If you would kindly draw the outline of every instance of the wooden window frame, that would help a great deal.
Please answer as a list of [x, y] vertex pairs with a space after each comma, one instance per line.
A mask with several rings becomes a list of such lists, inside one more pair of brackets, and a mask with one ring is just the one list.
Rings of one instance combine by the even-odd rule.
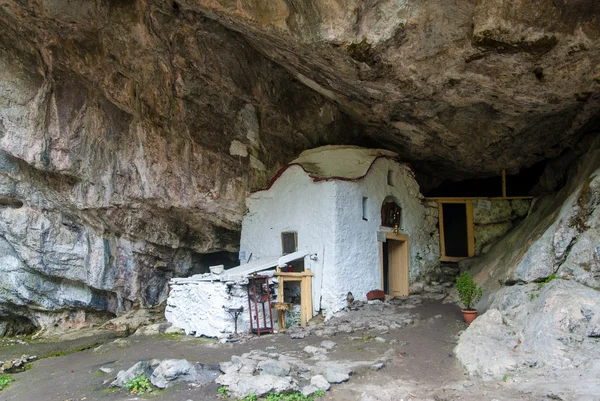
[[[439, 225], [440, 247], [440, 261], [447, 262], [457, 262], [475, 255], [474, 223], [473, 212], [473, 205], [471, 200], [461, 199], [446, 199], [444, 200], [438, 200]], [[445, 248], [444, 226], [443, 211], [443, 204], [465, 204], [466, 208], [467, 239], [467, 247], [468, 249], [467, 256], [461, 257], [447, 256]]]

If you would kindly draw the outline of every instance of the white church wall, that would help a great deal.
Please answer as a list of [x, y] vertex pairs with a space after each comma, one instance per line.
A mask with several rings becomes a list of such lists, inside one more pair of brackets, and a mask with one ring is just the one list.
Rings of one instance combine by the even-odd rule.
[[335, 211], [334, 194], [335, 181], [313, 181], [299, 165], [289, 166], [269, 189], [253, 193], [247, 199], [247, 211], [243, 221], [240, 247], [249, 257], [252, 252], [252, 259], [282, 254], [281, 233], [292, 231], [297, 233], [299, 250], [307, 250], [318, 255], [316, 262], [305, 257], [305, 266], [311, 269], [315, 275], [313, 279], [313, 308], [314, 314], [320, 310], [321, 289], [324, 266], [332, 265], [335, 258], [334, 252], [333, 233]]
[[192, 334], [199, 336], [223, 338], [234, 332], [234, 319], [222, 306], [233, 308], [244, 307], [244, 311], [238, 318], [238, 333], [249, 331], [249, 321], [247, 287], [243, 285], [216, 281], [199, 281], [190, 283], [172, 284], [165, 311], [166, 320], [172, 322], [174, 326], [185, 330], [186, 334]]
[[[356, 300], [364, 300], [368, 291], [381, 288], [379, 246], [377, 236], [381, 223], [381, 207], [386, 197], [393, 196], [402, 209], [402, 222], [400, 232], [410, 235], [410, 281], [437, 266], [439, 262], [439, 237], [437, 227], [437, 205], [430, 205], [424, 201], [417, 184], [410, 169], [387, 158], [380, 158], [375, 161], [369, 172], [363, 179], [355, 181], [335, 181], [335, 263], [325, 267], [323, 279], [323, 305], [328, 315], [345, 307], [347, 292], [352, 292]], [[367, 197], [367, 221], [363, 220], [363, 197]], [[393, 185], [388, 185], [388, 170], [391, 170]]]

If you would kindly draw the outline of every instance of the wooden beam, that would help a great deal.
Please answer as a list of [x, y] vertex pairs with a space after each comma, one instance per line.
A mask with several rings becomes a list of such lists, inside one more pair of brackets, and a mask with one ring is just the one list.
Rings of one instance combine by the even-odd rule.
[[384, 262], [384, 258], [383, 254], [384, 250], [383, 242], [379, 242], [379, 250], [380, 270], [380, 290], [385, 291], [384, 287], [384, 268], [383, 264]]
[[502, 197], [505, 198], [507, 197], [506, 184], [506, 171], [504, 168], [502, 171]]
[[533, 196], [509, 196], [505, 197], [433, 197], [425, 198], [425, 200], [430, 201], [435, 201], [437, 202], [442, 201], [445, 203], [462, 203], [469, 200], [522, 200], [520, 199], [530, 200], [536, 198]]
[[441, 257], [446, 257], [444, 233], [443, 213], [442, 202], [438, 201], [438, 211], [439, 227], [440, 249], [440, 253]]
[[468, 251], [468, 256], [470, 257], [474, 256], [475, 252], [474, 228], [473, 206], [472, 201], [466, 201], [466, 211], [467, 229]]
[[440, 257], [440, 261], [443, 262], [459, 262], [463, 260], [469, 258], [467, 257], [455, 257], [443, 256], [445, 257]]

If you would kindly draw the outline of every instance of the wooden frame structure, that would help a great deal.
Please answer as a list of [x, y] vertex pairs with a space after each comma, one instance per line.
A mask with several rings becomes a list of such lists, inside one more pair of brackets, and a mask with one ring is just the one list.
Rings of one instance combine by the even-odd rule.
[[[284, 303], [284, 282], [300, 282], [301, 292], [300, 296], [301, 302], [301, 326], [306, 326], [307, 322], [313, 317], [312, 312], [313, 308], [312, 301], [312, 278], [314, 275], [310, 269], [306, 268], [304, 272], [295, 272], [290, 273], [281, 271], [279, 267], [276, 268], [275, 276], [278, 277], [278, 290], [277, 301], [280, 303]], [[284, 310], [278, 310], [278, 318], [282, 318]]]
[[[396, 296], [408, 296], [409, 294], [410, 251], [409, 244], [410, 237], [406, 234], [396, 234], [393, 232], [386, 232], [385, 234], [386, 240], [397, 241], [403, 243], [400, 246], [398, 257], [402, 258], [403, 262], [406, 267], [405, 272], [399, 271], [397, 272], [397, 277], [393, 277], [398, 280], [399, 286], [397, 293], [393, 293], [390, 287], [389, 295]], [[380, 250], [380, 276], [381, 290], [384, 290], [384, 259], [383, 255], [384, 249], [383, 242], [380, 242], [379, 246]], [[400, 265], [400, 270], [402, 267], [402, 262]]]
[[[473, 208], [472, 201], [463, 199], [448, 199], [444, 200], [438, 200], [439, 235], [440, 239], [440, 261], [451, 262], [456, 262], [466, 258], [474, 256], [475, 252], [474, 227]], [[448, 203], [461, 204], [465, 204], [466, 211], [467, 237], [467, 255], [462, 257], [450, 256], [446, 255], [444, 228], [443, 205]]]
[[[472, 201], [481, 200], [520, 200], [524, 199], [529, 200], [535, 198], [532, 196], [507, 196], [507, 184], [506, 171], [504, 168], [501, 175], [502, 177], [502, 197], [434, 197], [426, 198], [426, 200], [438, 202], [440, 247], [440, 261], [449, 262], [456, 262], [474, 256], [475, 252], [474, 227], [473, 210]], [[464, 203], [466, 206], [467, 232], [467, 240], [468, 256], [462, 257], [446, 256], [444, 232], [443, 203]]]

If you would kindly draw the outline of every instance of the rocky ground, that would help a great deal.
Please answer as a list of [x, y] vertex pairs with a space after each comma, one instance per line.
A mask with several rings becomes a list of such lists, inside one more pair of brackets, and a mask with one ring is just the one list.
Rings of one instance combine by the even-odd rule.
[[[6, 344], [0, 347], [0, 361], [28, 352], [40, 356], [25, 372], [12, 375], [14, 382], [0, 393], [0, 400], [61, 400], [132, 400], [140, 398], [121, 389], [109, 387], [119, 372], [128, 369], [140, 361], [185, 359], [194, 364], [200, 363], [207, 368], [221, 369], [225, 371], [217, 380], [222, 383], [228, 380], [228, 375], [257, 375], [245, 384], [254, 385], [268, 375], [259, 375], [263, 369], [271, 376], [293, 383], [292, 388], [304, 389], [308, 386], [329, 388], [323, 400], [455, 400], [586, 399], [570, 397], [563, 391], [560, 396], [547, 377], [529, 378], [522, 376], [487, 380], [466, 376], [453, 353], [459, 335], [465, 328], [459, 309], [456, 305], [427, 300], [423, 303], [412, 297], [410, 302], [369, 305], [345, 313], [327, 322], [317, 323], [308, 330], [302, 330], [305, 338], [292, 338], [294, 333], [246, 338], [239, 342], [227, 343], [178, 335], [139, 335], [116, 339], [89, 337], [79, 340], [79, 348], [74, 348], [71, 341], [63, 356], [58, 350], [52, 353], [57, 356], [43, 358], [48, 343]], [[150, 399], [179, 401], [196, 400], [217, 400], [218, 385], [215, 381], [202, 385], [182, 383], [146, 396]], [[242, 381], [237, 379], [232, 390], [238, 391]], [[236, 366], [243, 358], [256, 360]], [[253, 365], [251, 370], [240, 371], [248, 364]]]

